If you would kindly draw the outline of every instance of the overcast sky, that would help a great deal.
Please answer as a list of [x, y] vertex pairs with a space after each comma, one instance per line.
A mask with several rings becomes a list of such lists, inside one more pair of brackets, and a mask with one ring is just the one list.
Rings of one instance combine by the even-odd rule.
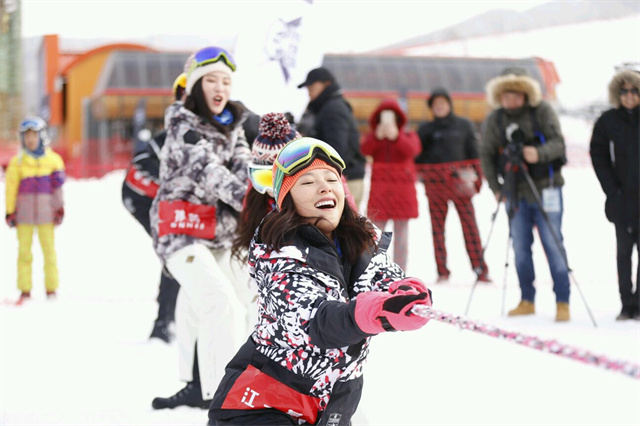
[[[97, 38], [110, 37], [122, 39], [164, 34], [201, 36], [209, 38], [233, 36], [241, 31], [252, 31], [251, 20], [279, 7], [286, 11], [299, 6], [305, 0], [284, 0], [276, 1], [254, 0], [186, 0], [182, 1], [154, 0], [22, 0], [22, 34], [26, 37], [48, 34], [58, 34], [64, 38]], [[310, 10], [315, 21], [320, 23], [318, 36], [323, 38], [326, 51], [331, 52], [365, 51], [456, 24], [477, 14], [493, 9], [527, 10], [546, 1], [436, 1], [314, 0]]]

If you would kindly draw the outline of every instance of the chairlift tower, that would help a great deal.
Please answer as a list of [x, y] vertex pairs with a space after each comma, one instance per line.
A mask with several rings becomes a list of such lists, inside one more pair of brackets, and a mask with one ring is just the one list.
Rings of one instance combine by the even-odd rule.
[[15, 141], [19, 123], [23, 114], [22, 110], [21, 45], [21, 20], [20, 15], [21, 9], [20, 0], [0, 0], [0, 145], [4, 145], [11, 141]]

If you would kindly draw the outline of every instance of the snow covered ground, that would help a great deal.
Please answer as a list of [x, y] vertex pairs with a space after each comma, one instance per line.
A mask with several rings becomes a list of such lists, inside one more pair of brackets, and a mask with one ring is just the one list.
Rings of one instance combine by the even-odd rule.
[[[206, 425], [206, 411], [187, 408], [153, 411], [150, 402], [156, 396], [169, 396], [183, 386], [177, 376], [177, 347], [147, 340], [156, 311], [155, 297], [161, 269], [148, 237], [120, 202], [120, 186], [125, 173], [117, 171], [99, 180], [68, 181], [65, 187], [67, 217], [56, 233], [61, 285], [57, 301], [47, 301], [44, 295], [41, 253], [34, 238], [34, 300], [20, 307], [0, 306], [0, 425]], [[382, 334], [374, 339], [365, 373], [365, 388], [356, 425], [640, 425], [640, 381], [627, 376], [433, 321], [418, 332]], [[536, 315], [524, 318], [506, 318], [501, 311], [511, 309], [520, 299], [512, 257], [505, 268], [508, 231], [505, 211], [500, 209], [486, 254], [494, 284], [477, 286], [468, 316], [472, 320], [577, 347], [612, 358], [640, 363], [640, 323], [636, 321], [615, 322], [620, 306], [616, 278], [614, 229], [603, 216], [604, 197], [585, 153], [591, 124], [563, 119], [569, 150], [569, 164], [563, 171], [566, 181], [563, 231], [572, 273], [571, 322], [555, 324], [555, 304], [548, 268], [539, 241], [534, 246], [538, 290]], [[466, 254], [458, 219], [454, 209], [446, 220], [451, 283], [432, 286], [436, 308], [455, 314], [463, 314], [475, 279]], [[423, 187], [419, 185], [421, 217], [412, 221], [408, 272], [432, 284], [436, 276], [429, 219]], [[0, 300], [16, 298], [16, 231], [0, 225]], [[496, 204], [486, 184], [474, 201], [482, 237], [486, 241]], [[586, 309], [585, 300], [599, 325], [594, 327]], [[0, 196], [0, 211], [4, 211], [4, 196]], [[583, 301], [575, 284], [583, 291]]]

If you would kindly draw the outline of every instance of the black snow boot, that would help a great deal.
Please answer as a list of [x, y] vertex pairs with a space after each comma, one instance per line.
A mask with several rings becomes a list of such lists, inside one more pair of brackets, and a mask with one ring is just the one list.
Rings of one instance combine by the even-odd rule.
[[168, 398], [156, 397], [152, 402], [152, 406], [154, 409], [175, 408], [179, 406], [186, 406], [207, 409], [209, 408], [212, 400], [203, 400], [201, 393], [200, 384], [193, 381], [191, 381], [181, 390], [174, 395]]
[[162, 340], [167, 343], [171, 342], [173, 338], [173, 334], [169, 328], [169, 322], [161, 320], [156, 320], [154, 323], [153, 329], [150, 335], [150, 339], [153, 338], [157, 338]]
[[623, 306], [621, 312], [616, 318], [617, 322], [618, 321], [633, 319], [634, 317], [634, 311], [633, 307], [629, 306]]

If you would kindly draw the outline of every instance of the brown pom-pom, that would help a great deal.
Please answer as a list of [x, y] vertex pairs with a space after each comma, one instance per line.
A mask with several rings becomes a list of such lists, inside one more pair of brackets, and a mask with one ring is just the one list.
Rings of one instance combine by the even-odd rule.
[[259, 138], [264, 137], [274, 140], [280, 140], [285, 138], [291, 131], [289, 123], [283, 113], [275, 112], [271, 112], [262, 116], [259, 126]]

